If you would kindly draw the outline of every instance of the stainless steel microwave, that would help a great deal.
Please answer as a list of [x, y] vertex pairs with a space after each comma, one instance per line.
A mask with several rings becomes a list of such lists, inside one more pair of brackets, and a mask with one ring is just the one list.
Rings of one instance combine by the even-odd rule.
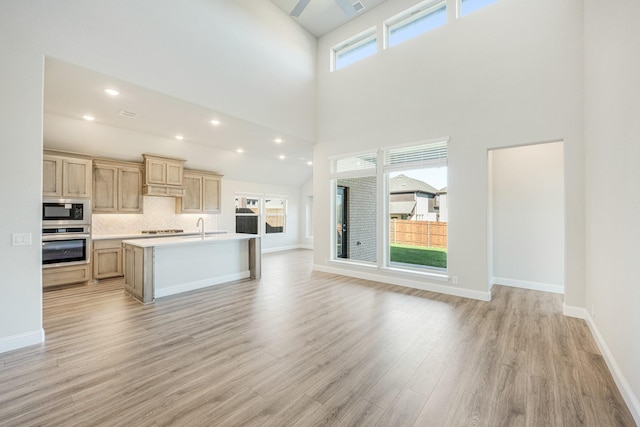
[[91, 203], [90, 199], [44, 199], [42, 205], [42, 220], [44, 226], [71, 225], [87, 225], [91, 223]]

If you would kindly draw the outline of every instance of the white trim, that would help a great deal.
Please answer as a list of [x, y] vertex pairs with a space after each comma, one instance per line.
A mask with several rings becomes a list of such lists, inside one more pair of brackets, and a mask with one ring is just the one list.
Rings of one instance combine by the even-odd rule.
[[562, 285], [542, 283], [540, 282], [527, 281], [493, 276], [490, 282], [490, 286], [499, 285], [508, 286], [518, 288], [540, 291], [562, 294], [564, 294], [564, 286]]
[[313, 249], [313, 246], [311, 245], [296, 244], [294, 245], [282, 246], [278, 247], [268, 248], [262, 248], [261, 253], [269, 253], [278, 252], [297, 249]]
[[18, 349], [29, 346], [43, 343], [45, 340], [45, 333], [42, 328], [38, 330], [15, 335], [7, 337], [0, 339], [0, 353], [2, 353]]
[[577, 318], [586, 320], [589, 315], [588, 311], [585, 308], [573, 306], [569, 306], [563, 303], [563, 313], [565, 316]]
[[402, 277], [392, 276], [369, 272], [346, 269], [316, 264], [315, 263], [312, 270], [345, 276], [380, 282], [388, 284], [423, 290], [433, 292], [484, 301], [491, 301], [491, 296], [490, 292], [486, 292], [457, 288], [447, 285], [438, 284]]
[[563, 305], [563, 314], [567, 316], [579, 318], [585, 320], [603, 357], [622, 396], [636, 423], [640, 426], [640, 402], [629, 384], [600, 332], [597, 327], [591, 316], [585, 308], [572, 306]]
[[243, 272], [231, 274], [214, 278], [205, 279], [157, 289], [155, 291], [155, 298], [159, 298], [172, 295], [222, 284], [228, 282], [249, 278], [251, 273], [248, 270]]

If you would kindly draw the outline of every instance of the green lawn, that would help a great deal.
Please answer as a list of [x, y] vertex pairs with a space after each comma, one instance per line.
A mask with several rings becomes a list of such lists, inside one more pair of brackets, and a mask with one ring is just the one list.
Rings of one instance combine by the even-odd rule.
[[403, 245], [396, 245], [392, 244], [390, 247], [390, 258], [391, 262], [394, 262], [442, 268], [447, 268], [447, 251], [446, 249], [417, 246]]

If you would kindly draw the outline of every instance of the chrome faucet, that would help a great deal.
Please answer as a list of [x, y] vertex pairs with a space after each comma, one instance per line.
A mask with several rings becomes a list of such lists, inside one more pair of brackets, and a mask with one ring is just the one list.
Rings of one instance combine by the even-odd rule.
[[204, 219], [201, 217], [197, 219], [196, 227], [200, 227], [201, 225], [201, 231], [200, 229], [202, 239], [206, 238], [205, 237], [205, 228]]

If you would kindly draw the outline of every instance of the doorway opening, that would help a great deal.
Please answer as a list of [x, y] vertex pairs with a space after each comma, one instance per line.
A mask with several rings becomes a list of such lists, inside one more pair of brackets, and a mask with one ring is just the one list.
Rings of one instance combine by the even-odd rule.
[[564, 174], [563, 141], [488, 150], [488, 214], [489, 268], [490, 286], [497, 284], [564, 294]]

